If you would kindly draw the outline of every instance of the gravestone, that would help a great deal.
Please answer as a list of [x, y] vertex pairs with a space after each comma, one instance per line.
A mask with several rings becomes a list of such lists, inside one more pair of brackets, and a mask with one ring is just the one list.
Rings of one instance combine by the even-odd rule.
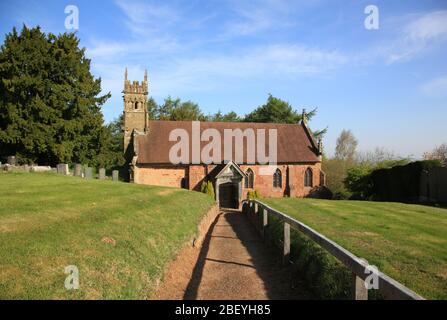
[[10, 165], [15, 166], [17, 164], [16, 159], [16, 157], [14, 156], [8, 156], [7, 159], [7, 163]]
[[93, 174], [92, 173], [92, 168], [90, 167], [86, 167], [84, 170], [84, 178], [87, 179], [91, 179]]
[[45, 172], [52, 171], [52, 168], [49, 166], [32, 166], [30, 169], [31, 172]]
[[112, 175], [112, 180], [115, 181], [119, 181], [119, 177], [118, 170], [113, 170]]
[[74, 173], [75, 176], [80, 177], [82, 176], [82, 165], [80, 164], [75, 164], [75, 168]]
[[68, 175], [69, 173], [68, 164], [58, 164], [57, 167], [57, 171], [59, 174]]
[[104, 168], [100, 168], [99, 171], [99, 178], [100, 180], [104, 180], [106, 176], [106, 172]]

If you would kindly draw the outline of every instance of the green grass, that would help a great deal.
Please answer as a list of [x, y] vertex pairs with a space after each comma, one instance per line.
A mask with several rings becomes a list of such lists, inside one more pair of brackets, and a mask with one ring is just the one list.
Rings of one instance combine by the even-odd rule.
[[377, 266], [379, 270], [392, 277], [426, 298], [431, 299], [447, 299], [447, 209], [397, 203], [358, 201], [342, 201], [310, 199], [282, 198], [280, 199], [262, 199], [265, 203], [303, 222], [341, 245], [360, 257], [367, 259], [370, 264]]
[[[196, 233], [198, 222], [213, 204], [212, 199], [204, 194], [179, 189], [136, 185], [110, 181], [88, 180], [51, 174], [13, 173], [0, 173], [0, 299], [142, 299], [150, 297], [168, 262], [172, 260], [184, 243]], [[64, 286], [65, 277], [64, 268], [69, 265], [75, 265], [79, 268], [80, 286], [79, 290], [67, 290]]]

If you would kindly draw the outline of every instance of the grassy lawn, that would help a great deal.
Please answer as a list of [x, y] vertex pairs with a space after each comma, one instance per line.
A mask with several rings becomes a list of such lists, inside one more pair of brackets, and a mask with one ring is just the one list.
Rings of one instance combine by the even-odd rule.
[[356, 201], [338, 201], [310, 199], [281, 198], [283, 199], [262, 199], [265, 203], [305, 223], [338, 243], [360, 257], [367, 259], [370, 264], [377, 266], [380, 270], [404, 284], [408, 287], [426, 298], [433, 299], [447, 299], [447, 209], [436, 208], [418, 205], [395, 203]]
[[[209, 196], [196, 192], [178, 189], [136, 185], [110, 181], [84, 180], [80, 178], [59, 176], [54, 174], [0, 173], [0, 299], [127, 299], [131, 298], [142, 299], [150, 297], [158, 280], [162, 276], [164, 268], [180, 249], [183, 243], [194, 235], [199, 221], [212, 205], [213, 201]], [[66, 275], [63, 270], [69, 265], [75, 265], [79, 268], [80, 289], [67, 291], [64, 286]]]

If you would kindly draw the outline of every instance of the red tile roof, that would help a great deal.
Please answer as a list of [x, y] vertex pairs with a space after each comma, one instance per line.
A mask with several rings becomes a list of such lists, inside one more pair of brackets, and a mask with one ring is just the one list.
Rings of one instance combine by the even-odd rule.
[[[315, 143], [308, 133], [308, 129], [302, 124], [285, 124], [263, 123], [229, 122], [200, 122], [200, 131], [201, 133], [206, 129], [212, 128], [218, 130], [222, 137], [221, 150], [221, 156], [224, 157], [224, 129], [238, 129], [245, 130], [250, 128], [255, 131], [255, 137], [257, 129], [265, 129], [266, 152], [268, 156], [269, 134], [268, 136], [269, 129], [277, 129], [277, 163], [319, 162], [318, 154]], [[137, 137], [138, 149], [138, 154], [137, 163], [142, 164], [169, 164], [169, 149], [178, 142], [169, 142], [169, 135], [172, 130], [177, 129], [184, 129], [189, 134], [190, 140], [190, 161], [191, 159], [191, 143], [192, 121], [157, 121], [151, 120], [149, 123], [149, 133]], [[246, 143], [244, 143], [244, 164], [246, 161]], [[201, 143], [201, 149], [208, 144], [208, 140]], [[233, 159], [229, 159], [234, 161], [234, 142], [233, 145]]]

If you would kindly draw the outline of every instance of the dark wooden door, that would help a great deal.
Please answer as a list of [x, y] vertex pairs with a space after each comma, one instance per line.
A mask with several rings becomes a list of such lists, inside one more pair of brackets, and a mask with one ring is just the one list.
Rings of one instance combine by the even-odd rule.
[[220, 207], [229, 208], [237, 208], [237, 190], [236, 187], [238, 186], [232, 183], [224, 183], [226, 184], [221, 184], [219, 187], [219, 199]]

